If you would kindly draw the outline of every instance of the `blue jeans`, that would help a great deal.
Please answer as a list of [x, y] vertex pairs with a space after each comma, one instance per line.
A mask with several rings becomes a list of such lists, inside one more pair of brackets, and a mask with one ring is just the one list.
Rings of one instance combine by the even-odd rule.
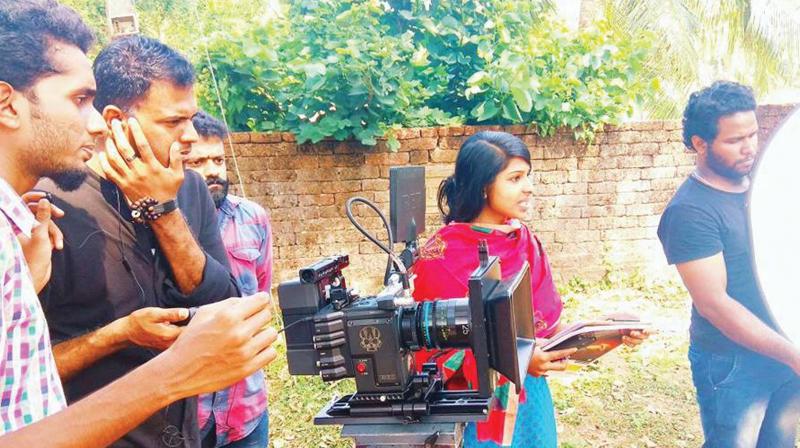
[[742, 353], [718, 354], [692, 346], [688, 355], [691, 365], [693, 383], [696, 389], [701, 421], [705, 437], [704, 448], [793, 448], [800, 414], [800, 379], [787, 366], [765, 358]]
[[[268, 445], [268, 426], [269, 420], [267, 411], [265, 411], [256, 427], [244, 438], [221, 446], [227, 448], [266, 448]], [[215, 426], [213, 423], [205, 434], [200, 434], [203, 438], [203, 447], [211, 447], [216, 446], [216, 438], [214, 434]]]

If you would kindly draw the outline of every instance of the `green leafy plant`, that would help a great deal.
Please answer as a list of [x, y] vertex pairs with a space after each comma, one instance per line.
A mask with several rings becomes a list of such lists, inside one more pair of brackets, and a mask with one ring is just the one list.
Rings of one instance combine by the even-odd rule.
[[[595, 29], [571, 33], [550, 13], [549, 2], [524, 0], [440, 0], [401, 0], [393, 3], [374, 0], [305, 0], [291, 3], [284, 17], [214, 33], [210, 41], [210, 63], [201, 63], [202, 79], [208, 80], [211, 66], [217, 74], [228, 121], [233, 129], [265, 131], [278, 130], [292, 131], [300, 142], [354, 138], [369, 146], [386, 137], [389, 148], [397, 148], [396, 129], [405, 126], [429, 126], [458, 124], [535, 124], [542, 135], [549, 135], [562, 126], [573, 130], [575, 138], [590, 142], [600, 127], [630, 114], [646, 85], [637, 74], [649, 49], [647, 37], [636, 39], [620, 35], [602, 21]], [[204, 97], [208, 105], [214, 99], [207, 88]]]
[[636, 75], [647, 55], [646, 41], [633, 42], [620, 39], [605, 22], [599, 22], [595, 28], [574, 34], [555, 24], [547, 28], [535, 27], [525, 36], [502, 50], [485, 56], [486, 63], [483, 69], [473, 74], [468, 80], [467, 97], [476, 101], [469, 116], [477, 122], [536, 123], [540, 134], [547, 136], [562, 127], [573, 129], [576, 139], [588, 141], [593, 139], [596, 131], [607, 123], [616, 124], [621, 117], [632, 114], [635, 103], [648, 85]]

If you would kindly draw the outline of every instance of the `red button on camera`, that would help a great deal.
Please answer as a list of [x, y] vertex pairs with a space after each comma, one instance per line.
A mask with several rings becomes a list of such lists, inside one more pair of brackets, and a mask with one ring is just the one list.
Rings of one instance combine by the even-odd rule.
[[361, 374], [364, 374], [367, 370], [367, 366], [365, 362], [360, 362], [356, 364], [356, 371]]

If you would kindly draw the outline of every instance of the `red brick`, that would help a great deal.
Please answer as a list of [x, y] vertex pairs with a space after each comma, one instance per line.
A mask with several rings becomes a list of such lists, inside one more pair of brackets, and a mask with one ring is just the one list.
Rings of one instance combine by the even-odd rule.
[[239, 160], [250, 157], [264, 157], [273, 155], [272, 145], [261, 143], [243, 143], [234, 145], [234, 152]]
[[621, 192], [634, 192], [649, 191], [651, 187], [649, 181], [641, 180], [626, 180], [618, 183], [616, 187], [616, 191]]
[[437, 150], [430, 151], [429, 155], [432, 162], [441, 163], [451, 163], [455, 162], [458, 152], [454, 150], [435, 149]]
[[371, 149], [371, 148], [354, 141], [345, 141], [341, 142], [337, 142], [333, 144], [333, 154], [358, 154], [366, 151]]
[[564, 194], [579, 194], [584, 195], [588, 193], [588, 185], [586, 182], [576, 183], [571, 182], [564, 185]]
[[438, 137], [429, 137], [427, 138], [419, 138], [407, 140], [402, 141], [400, 151], [409, 151], [428, 150], [432, 150], [438, 147], [439, 141]]
[[547, 196], [555, 196], [564, 193], [564, 183], [551, 183], [549, 184], [542, 184], [534, 185], [534, 197]]
[[449, 136], [460, 136], [464, 135], [464, 126], [452, 126], [450, 127], [443, 127], [438, 129], [438, 135], [442, 137]]
[[276, 209], [296, 207], [300, 204], [299, 203], [298, 196], [293, 194], [281, 195], [277, 195], [273, 194], [266, 197], [266, 206], [272, 209]]
[[282, 259], [295, 259], [307, 257], [315, 257], [320, 255], [320, 246], [313, 244], [308, 245], [289, 245], [278, 247], [278, 257]]
[[589, 177], [590, 171], [586, 170], [573, 170], [568, 172], [567, 180], [571, 183], [584, 183], [589, 182]]
[[281, 133], [251, 133], [251, 142], [256, 143], [277, 143], [282, 141]]
[[362, 181], [362, 189], [365, 191], [387, 191], [388, 193], [389, 187], [389, 179], [366, 179]]
[[612, 193], [616, 192], [616, 184], [609, 182], [598, 182], [594, 183], [588, 183], [588, 194], [607, 193]]
[[[289, 232], [273, 232], [273, 241], [275, 246], [282, 246], [295, 244], [296, 240], [296, 234]], [[282, 222], [274, 218], [270, 220], [272, 224]]]
[[251, 134], [248, 132], [235, 132], [230, 134], [231, 136], [231, 140], [232, 140], [234, 144], [249, 143], [251, 140]]
[[368, 153], [364, 155], [366, 165], [387, 165], [391, 166], [396, 165], [404, 165], [409, 163], [409, 154], [405, 152], [398, 152], [396, 153]]
[[468, 125], [463, 127], [463, 135], [465, 136], [469, 136], [481, 131], [481, 130], [484, 130], [482, 126], [480, 126]]
[[409, 164], [425, 164], [429, 162], [429, 151], [411, 151], [409, 154]]
[[657, 168], [649, 168], [642, 171], [641, 175], [642, 179], [666, 179], [675, 178], [677, 171], [675, 167], [659, 167]]
[[437, 137], [438, 133], [437, 132], [437, 128], [421, 128], [420, 131], [420, 135], [422, 138], [426, 138]]
[[420, 137], [420, 128], [404, 128], [396, 131], [396, 138], [399, 140], [404, 140], [416, 138]]
[[560, 218], [581, 218], [581, 206], [571, 206], [567, 204], [558, 204], [556, 210], [556, 216]]
[[298, 196], [298, 202], [300, 207], [309, 206], [319, 206], [334, 205], [334, 194], [320, 194], [318, 195], [302, 195]]
[[322, 141], [315, 144], [307, 143], [296, 145], [296, 149], [299, 154], [303, 154], [310, 155], [314, 154], [317, 155], [329, 155], [334, 153], [334, 148], [338, 142]]
[[522, 135], [528, 133], [528, 127], [525, 125], [506, 125], [508, 126], [503, 126], [503, 131], [517, 136]]
[[597, 167], [599, 163], [602, 159], [598, 157], [585, 157], [577, 160], [577, 169], [593, 169]]
[[359, 166], [365, 163], [365, 154], [337, 154], [335, 155], [320, 155], [316, 156], [318, 165], [321, 168], [338, 167]]

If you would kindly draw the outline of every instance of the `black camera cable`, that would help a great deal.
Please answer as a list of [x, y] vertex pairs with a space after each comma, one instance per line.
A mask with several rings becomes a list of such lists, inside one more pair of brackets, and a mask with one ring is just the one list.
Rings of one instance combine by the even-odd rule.
[[[389, 257], [386, 272], [384, 279], [384, 284], [387, 285], [392, 263], [401, 275], [404, 289], [408, 290], [410, 286], [406, 267], [392, 249], [394, 242], [391, 228], [385, 216], [373, 203], [366, 199], [361, 197], [354, 197], [347, 200], [345, 207], [345, 211], [348, 218], [351, 222], [364, 236], [383, 250]], [[353, 215], [352, 210], [352, 204], [357, 202], [364, 204], [376, 212], [381, 219], [387, 231], [389, 243], [388, 247], [381, 242], [361, 225], [357, 221]]]

